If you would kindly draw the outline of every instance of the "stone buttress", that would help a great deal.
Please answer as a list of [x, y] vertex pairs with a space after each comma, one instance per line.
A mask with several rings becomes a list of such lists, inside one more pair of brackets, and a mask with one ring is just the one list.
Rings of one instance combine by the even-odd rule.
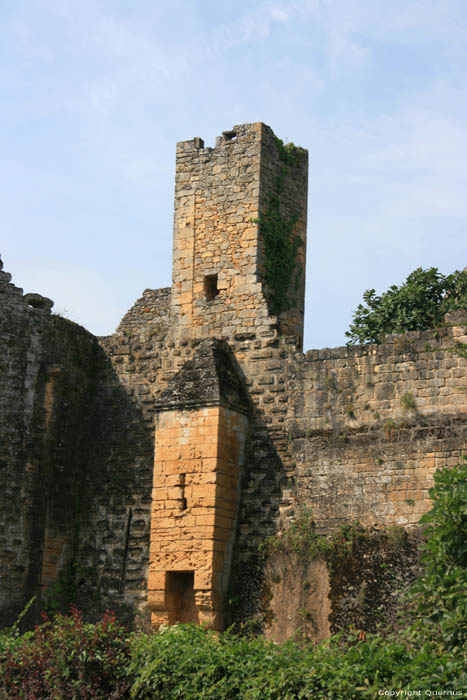
[[155, 464], [151, 524], [150, 563], [148, 582], [148, 597], [153, 626], [183, 622], [204, 623], [219, 631], [223, 625], [223, 599], [228, 583], [238, 503], [239, 480], [248, 425], [249, 404], [239, 375], [227, 345], [218, 341], [203, 341], [193, 357], [173, 380], [157, 402]]

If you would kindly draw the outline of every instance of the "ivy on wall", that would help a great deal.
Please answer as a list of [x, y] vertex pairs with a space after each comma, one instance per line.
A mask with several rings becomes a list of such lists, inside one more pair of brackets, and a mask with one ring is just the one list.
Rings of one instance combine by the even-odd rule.
[[294, 232], [298, 217], [284, 217], [281, 212], [281, 204], [285, 180], [291, 169], [299, 165], [304, 156], [304, 151], [292, 143], [284, 144], [282, 140], [275, 136], [275, 141], [281, 165], [280, 173], [275, 180], [267, 201], [266, 211], [254, 223], [258, 223], [263, 243], [264, 259], [264, 280], [270, 291], [270, 312], [277, 315], [290, 308], [289, 291], [297, 267], [296, 260], [298, 250], [302, 243], [300, 236]]

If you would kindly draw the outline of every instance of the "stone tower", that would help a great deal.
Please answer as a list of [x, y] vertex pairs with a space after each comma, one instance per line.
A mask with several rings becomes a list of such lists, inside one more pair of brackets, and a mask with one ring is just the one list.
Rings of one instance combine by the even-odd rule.
[[301, 347], [303, 335], [307, 185], [307, 152], [292, 145], [285, 146], [264, 123], [237, 126], [217, 139], [215, 148], [206, 148], [199, 138], [177, 144], [173, 266], [170, 318], [171, 347], [190, 344], [198, 349], [173, 378], [156, 403], [156, 431], [148, 594], [153, 626], [178, 622], [202, 622], [216, 629], [222, 629], [224, 597], [227, 589], [240, 502], [240, 481], [245, 459], [245, 450], [254, 410], [244, 382], [249, 379], [249, 343], [252, 351], [282, 335], [291, 336], [292, 345]]
[[306, 235], [307, 185], [307, 150], [284, 145], [263, 122], [237, 126], [218, 137], [214, 148], [205, 148], [202, 139], [197, 138], [177, 144], [176, 168], [172, 294], [171, 309], [173, 327], [178, 338], [190, 337], [199, 338], [213, 337], [231, 339], [238, 333], [254, 333], [275, 325], [283, 335], [294, 336], [301, 347], [303, 335]]

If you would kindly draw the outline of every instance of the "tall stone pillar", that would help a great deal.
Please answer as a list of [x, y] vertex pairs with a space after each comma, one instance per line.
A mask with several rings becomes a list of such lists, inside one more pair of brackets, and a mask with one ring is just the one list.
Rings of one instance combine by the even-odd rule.
[[151, 524], [150, 560], [148, 583], [148, 599], [154, 627], [179, 622], [203, 623], [216, 630], [222, 629], [224, 595], [227, 589], [238, 505], [239, 482], [248, 423], [248, 405], [241, 382], [226, 346], [218, 341], [205, 341], [160, 397], [157, 407], [154, 481]]

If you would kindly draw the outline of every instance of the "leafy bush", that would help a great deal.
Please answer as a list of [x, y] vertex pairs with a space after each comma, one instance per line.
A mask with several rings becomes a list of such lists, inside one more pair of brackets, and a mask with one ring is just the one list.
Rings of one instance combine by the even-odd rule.
[[15, 634], [4, 635], [0, 650], [0, 678], [9, 699], [14, 700], [21, 698], [28, 700], [92, 700], [107, 700], [128, 697], [127, 692], [129, 685], [126, 673], [128, 653], [128, 642], [126, 630], [117, 623], [111, 613], [106, 613], [102, 621], [94, 625], [83, 623], [80, 612], [72, 607], [70, 616], [57, 615], [53, 622], [44, 613], [44, 622], [32, 631], [18, 638]]
[[219, 637], [213, 633], [196, 626], [176, 626], [153, 636], [142, 636], [134, 640], [131, 669], [136, 677], [132, 690], [132, 697], [140, 699], [165, 698], [183, 698], [195, 700], [201, 697], [205, 700], [225, 700], [233, 698], [277, 698], [294, 697], [293, 692], [302, 685], [300, 675], [304, 669], [299, 666], [303, 653], [298, 646], [291, 644], [280, 646], [267, 642], [261, 638], [247, 639], [226, 633]]
[[348, 345], [360, 343], [379, 343], [383, 333], [404, 333], [408, 331], [423, 330], [436, 327], [443, 323], [444, 315], [447, 311], [467, 308], [467, 271], [458, 271], [446, 276], [442, 275], [436, 267], [425, 270], [419, 267], [408, 276], [406, 282], [399, 287], [393, 285], [379, 297], [373, 288], [363, 293], [364, 304], [360, 304], [354, 314], [350, 329], [345, 334], [349, 338]]
[[434, 475], [435, 486], [429, 491], [433, 504], [432, 509], [421, 518], [421, 522], [426, 525], [425, 531], [427, 539], [422, 560], [425, 566], [425, 573], [416, 583], [412, 593], [412, 602], [416, 616], [415, 629], [422, 628], [425, 634], [429, 628], [449, 648], [464, 647], [467, 642], [467, 457], [455, 467], [438, 470]]
[[227, 633], [219, 637], [198, 627], [180, 625], [153, 636], [141, 636], [134, 640], [131, 668], [135, 678], [130, 697], [140, 700], [149, 700], [155, 698], [182, 698], [186, 700], [273, 700], [326, 698], [330, 699], [375, 698], [383, 688], [426, 690], [441, 687], [445, 690], [462, 688], [467, 679], [464, 673], [465, 659], [447, 652], [436, 642], [428, 642], [418, 645], [403, 639], [384, 640], [379, 635], [368, 635], [367, 640], [358, 634], [354, 635], [353, 644], [343, 647], [339, 636], [319, 646], [308, 645], [302, 646], [292, 642], [276, 645], [261, 639], [248, 639], [236, 637]]

